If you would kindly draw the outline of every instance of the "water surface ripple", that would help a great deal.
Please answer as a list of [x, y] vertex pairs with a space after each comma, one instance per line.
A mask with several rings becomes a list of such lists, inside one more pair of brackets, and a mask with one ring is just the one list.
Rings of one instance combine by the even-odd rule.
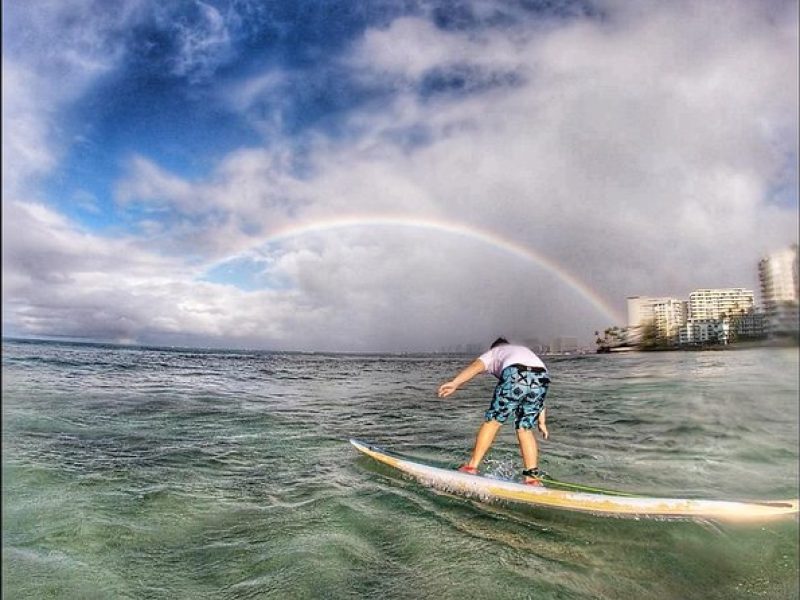
[[[342, 355], [134, 348], [3, 340], [3, 596], [10, 598], [468, 598], [607, 599], [648, 597], [669, 599], [798, 598], [798, 519], [743, 526], [693, 521], [623, 520], [501, 503], [487, 504], [431, 491], [356, 453], [346, 441], [354, 436], [440, 466], [454, 467], [466, 457], [493, 386], [491, 377], [480, 378], [444, 401], [435, 397], [436, 386], [465, 365], [472, 357], [444, 355]], [[551, 440], [543, 444], [542, 467], [561, 479], [655, 495], [721, 499], [778, 499], [798, 496], [798, 353], [797, 348], [548, 358], [554, 382], [548, 399]], [[519, 459], [512, 427], [500, 433], [484, 467], [494, 475], [518, 477]]]

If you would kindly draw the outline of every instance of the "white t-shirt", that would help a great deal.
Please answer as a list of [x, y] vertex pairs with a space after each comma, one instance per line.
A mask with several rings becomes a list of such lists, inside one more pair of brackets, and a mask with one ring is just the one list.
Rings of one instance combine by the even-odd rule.
[[546, 368], [541, 359], [532, 351], [528, 347], [510, 344], [501, 344], [481, 355], [479, 358], [486, 368], [487, 372], [492, 374], [499, 379], [503, 370], [507, 367], [514, 364], [519, 364], [531, 367], [537, 367]]

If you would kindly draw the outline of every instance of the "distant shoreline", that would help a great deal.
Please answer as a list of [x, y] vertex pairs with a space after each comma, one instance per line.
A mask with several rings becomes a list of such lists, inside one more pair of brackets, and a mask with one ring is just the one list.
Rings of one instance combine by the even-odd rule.
[[603, 350], [597, 349], [596, 354], [625, 354], [629, 352], [645, 353], [658, 352], [691, 352], [714, 351], [730, 351], [763, 348], [796, 348], [800, 347], [800, 342], [798, 338], [790, 337], [783, 338], [774, 338], [766, 340], [748, 341], [738, 342], [727, 344], [689, 345], [653, 347], [646, 348], [642, 347], [629, 347], [625, 350], [617, 350], [613, 349]]
[[[265, 354], [309, 354], [355, 356], [384, 356], [388, 355], [403, 356], [446, 356], [473, 356], [474, 353], [459, 351], [445, 352], [432, 350], [406, 351], [287, 350], [248, 348], [175, 346], [150, 344], [130, 344], [100, 341], [46, 338], [28, 338], [12, 336], [3, 337], [1, 343], [54, 344], [61, 345], [102, 347], [111, 349], [142, 350], [150, 350], [174, 352], [223, 353], [250, 352]], [[608, 355], [636, 353], [636, 354], [670, 352], [711, 352], [744, 350], [762, 348], [800, 348], [797, 338], [776, 338], [767, 340], [740, 342], [725, 345], [681, 346], [643, 348], [633, 346], [617, 349], [597, 350], [593, 351], [586, 349], [582, 351], [566, 353], [555, 353], [543, 352], [539, 354], [543, 357], [583, 357], [604, 354]]]

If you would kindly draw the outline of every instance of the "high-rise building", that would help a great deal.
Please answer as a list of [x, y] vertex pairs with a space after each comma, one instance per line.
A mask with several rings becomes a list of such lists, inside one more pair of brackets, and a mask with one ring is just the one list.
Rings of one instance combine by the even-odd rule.
[[654, 303], [652, 308], [654, 317], [653, 320], [660, 339], [669, 343], [677, 343], [679, 340], [679, 332], [681, 327], [686, 323], [688, 315], [688, 304], [686, 301], [669, 298]]
[[679, 343], [682, 345], [699, 345], [719, 343], [724, 334], [723, 325], [721, 320], [713, 319], [688, 319], [686, 323], [679, 329]]
[[727, 288], [723, 289], [699, 289], [689, 294], [689, 305], [688, 318], [692, 320], [720, 319], [737, 315], [750, 314], [754, 309], [754, 291], [741, 288]]
[[578, 348], [578, 342], [576, 337], [561, 337], [557, 337], [552, 340], [550, 348], [550, 352], [554, 354], [571, 354], [577, 352]]
[[800, 327], [800, 314], [798, 310], [800, 294], [800, 278], [798, 274], [798, 246], [794, 243], [791, 247], [771, 254], [760, 261], [758, 267], [762, 298], [769, 332], [775, 335], [797, 335]]
[[640, 327], [654, 320], [655, 316], [653, 308], [656, 303], [672, 300], [671, 298], [661, 297], [631, 296], [627, 298], [628, 329], [634, 329]]
[[549, 352], [549, 347], [543, 342], [539, 339], [535, 337], [523, 337], [520, 341], [521, 344], [529, 348], [533, 351], [538, 354], [543, 354]]
[[726, 344], [737, 339], [755, 339], [763, 334], [763, 321], [754, 311], [754, 293], [750, 290], [739, 288], [725, 288], [723, 289], [699, 289], [690, 293], [685, 320], [677, 329], [676, 335], [678, 343], [682, 345]]
[[637, 343], [641, 338], [644, 327], [649, 324], [655, 322], [656, 317], [654, 307], [658, 304], [671, 301], [679, 302], [679, 300], [673, 298], [661, 297], [631, 296], [627, 298], [627, 312], [628, 316], [627, 331], [628, 339], [633, 343]]

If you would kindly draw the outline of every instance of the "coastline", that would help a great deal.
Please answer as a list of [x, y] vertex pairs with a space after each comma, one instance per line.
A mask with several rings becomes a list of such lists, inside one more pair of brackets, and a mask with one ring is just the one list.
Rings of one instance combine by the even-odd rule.
[[613, 354], [635, 352], [639, 353], [662, 352], [689, 352], [718, 351], [733, 351], [740, 350], [782, 348], [800, 348], [800, 343], [797, 338], [787, 337], [785, 338], [774, 338], [766, 340], [760, 340], [744, 341], [725, 344], [685, 345], [643, 347], [639, 346], [624, 346], [625, 350], [610, 348], [600, 348], [595, 352], [599, 354]]

